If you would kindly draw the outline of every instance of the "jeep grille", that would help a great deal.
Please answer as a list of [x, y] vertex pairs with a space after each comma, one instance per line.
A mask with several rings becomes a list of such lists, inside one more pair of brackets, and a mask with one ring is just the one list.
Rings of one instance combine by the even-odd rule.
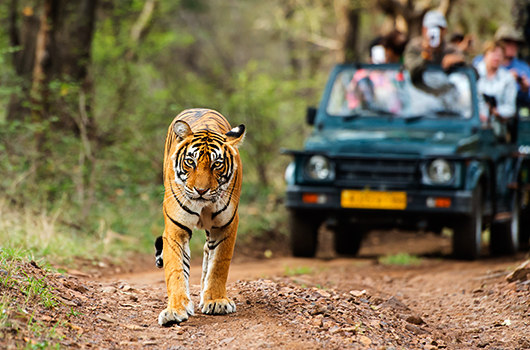
[[362, 187], [367, 186], [385, 186], [391, 188], [400, 188], [409, 187], [415, 184], [416, 176], [418, 169], [418, 162], [415, 160], [402, 160], [389, 159], [385, 160], [377, 159], [350, 159], [348, 160], [336, 160], [336, 181], [337, 185]]

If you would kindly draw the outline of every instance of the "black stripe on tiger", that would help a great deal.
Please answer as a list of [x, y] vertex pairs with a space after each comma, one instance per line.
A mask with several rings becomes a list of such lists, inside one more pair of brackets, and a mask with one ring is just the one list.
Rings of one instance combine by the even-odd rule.
[[241, 136], [245, 131], [245, 126], [244, 124], [240, 124], [240, 125], [232, 129], [227, 133], [225, 135], [228, 137], [232, 137], [237, 138]]
[[226, 210], [231, 203], [233, 193], [235, 189], [235, 185], [237, 180], [237, 174], [236, 172], [234, 179], [232, 188], [230, 194], [229, 198], [224, 207], [219, 210], [219, 211], [212, 213], [212, 220], [217, 216]]
[[169, 218], [171, 222], [183, 230], [187, 233], [190, 239], [191, 239], [192, 235], [192, 230], [186, 226], [178, 222], [171, 217], [169, 215], [165, 210], [164, 208], [165, 215]]
[[237, 207], [234, 211], [233, 215], [229, 221], [224, 225], [219, 227], [213, 226], [212, 229], [223, 229], [230, 225], [234, 219], [237, 213]]
[[178, 197], [175, 193], [173, 189], [172, 183], [170, 181], [170, 186], [173, 196], [182, 209], [183, 209], [190, 214], [195, 215], [199, 217], [201, 216], [197, 213], [193, 211], [188, 207], [186, 205], [182, 204], [178, 198]]
[[155, 243], [155, 263], [158, 268], [162, 268], [163, 266], [163, 238], [164, 237], [160, 236], [156, 238]]
[[208, 248], [209, 250], [213, 250], [217, 248], [220, 244], [228, 238], [228, 236], [216, 242], [208, 242]]
[[[179, 250], [182, 255], [182, 261], [184, 266], [183, 271], [185, 274], [187, 279], [189, 280], [190, 270], [190, 257], [183, 248], [177, 241], [172, 238], [168, 238], [179, 248]], [[169, 241], [166, 237], [159, 237], [165, 239], [168, 246], [177, 254], [179, 253], [175, 250], [174, 246], [171, 245]]]

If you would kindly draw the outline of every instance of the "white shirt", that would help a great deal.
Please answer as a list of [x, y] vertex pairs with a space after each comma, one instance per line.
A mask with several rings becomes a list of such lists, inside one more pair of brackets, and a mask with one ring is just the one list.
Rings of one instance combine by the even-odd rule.
[[489, 116], [489, 109], [483, 98], [483, 94], [491, 96], [495, 98], [497, 103], [497, 112], [504, 118], [510, 118], [514, 117], [516, 110], [517, 85], [514, 76], [506, 69], [500, 66], [492, 77], [488, 77], [484, 60], [475, 65], [479, 75], [477, 83], [477, 88], [479, 103], [479, 110], [481, 114]]

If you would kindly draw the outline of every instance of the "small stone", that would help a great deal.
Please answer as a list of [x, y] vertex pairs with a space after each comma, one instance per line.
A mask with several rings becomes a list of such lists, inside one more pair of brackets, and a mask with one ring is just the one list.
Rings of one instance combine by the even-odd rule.
[[225, 344], [229, 344], [231, 341], [235, 339], [235, 337], [229, 337], [231, 338], [226, 338], [220, 341], [218, 345], [220, 346]]
[[381, 304], [381, 307], [384, 308], [390, 308], [395, 310], [406, 311], [410, 310], [407, 306], [398, 299], [395, 297], [393, 296], [388, 299], [388, 300]]
[[312, 319], [310, 324], [315, 327], [322, 327], [323, 325], [323, 323], [322, 318], [316, 318]]
[[343, 330], [341, 331], [346, 332], [350, 332], [354, 334], [357, 332], [357, 328], [355, 327], [346, 327], [341, 329]]
[[108, 286], [100, 288], [100, 291], [103, 293], [114, 293], [118, 290], [117, 289], [111, 286]]
[[319, 294], [323, 297], [326, 298], [330, 298], [331, 296], [331, 294], [322, 290], [319, 290], [318, 293]]
[[359, 342], [363, 343], [362, 344], [366, 346], [370, 346], [372, 344], [372, 340], [366, 336], [362, 335], [360, 336], [359, 337]]
[[417, 335], [428, 334], [430, 334], [430, 332], [417, 326], [415, 326], [411, 324], [407, 324], [405, 327], [405, 329], [412, 332]]
[[366, 290], [358, 291], [360, 290], [353, 290], [349, 292], [349, 293], [355, 297], [360, 297], [366, 295]]
[[426, 350], [434, 350], [438, 348], [437, 346], [428, 344], [424, 346], [423, 349]]
[[420, 325], [424, 323], [424, 322], [421, 317], [420, 317], [416, 315], [411, 315], [406, 318], [406, 322], [417, 325]]
[[511, 282], [518, 281], [526, 281], [528, 278], [528, 274], [530, 274], [530, 260], [527, 260], [519, 266], [511, 273], [507, 276], [506, 277], [506, 281]]
[[116, 323], [116, 321], [112, 318], [111, 317], [104, 314], [100, 315], [98, 315], [97, 318], [106, 322], [111, 323]]
[[327, 308], [325, 306], [321, 305], [315, 305], [315, 307], [310, 311], [310, 315], [313, 316], [321, 314], [325, 314], [327, 312]]
[[143, 330], [144, 328], [140, 326], [132, 324], [125, 324], [124, 327], [131, 330]]

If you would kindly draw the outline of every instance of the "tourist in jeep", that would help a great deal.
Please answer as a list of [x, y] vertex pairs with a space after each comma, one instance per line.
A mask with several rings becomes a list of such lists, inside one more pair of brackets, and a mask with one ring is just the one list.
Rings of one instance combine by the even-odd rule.
[[443, 69], [447, 71], [454, 67], [465, 63], [464, 55], [458, 47], [452, 44], [445, 42], [444, 37], [447, 30], [447, 23], [443, 14], [438, 11], [429, 11], [424, 16], [423, 21], [422, 36], [412, 39], [406, 47], [404, 57], [404, 62], [405, 66], [410, 73], [412, 83], [418, 88], [427, 92], [435, 94], [439, 94], [439, 90], [427, 85], [423, 80], [423, 73], [429, 64], [437, 65], [441, 65]]
[[[494, 36], [494, 40], [502, 42], [505, 48], [504, 60], [502, 66], [509, 71], [514, 77], [516, 79], [518, 91], [517, 96], [517, 102], [519, 107], [526, 107], [530, 106], [530, 66], [525, 62], [517, 58], [520, 46], [524, 44], [524, 39], [522, 34], [513, 27], [506, 25], [502, 25], [496, 32]], [[473, 60], [473, 64], [476, 65], [483, 60], [483, 56], [479, 55]]]
[[479, 100], [480, 116], [482, 122], [493, 126], [495, 133], [500, 137], [504, 139], [508, 137], [506, 129], [506, 123], [516, 114], [516, 104], [517, 88], [515, 79], [511, 73], [502, 66], [505, 54], [505, 45], [501, 42], [487, 41], [484, 47], [484, 59], [477, 64], [476, 68], [479, 75], [477, 86]]

